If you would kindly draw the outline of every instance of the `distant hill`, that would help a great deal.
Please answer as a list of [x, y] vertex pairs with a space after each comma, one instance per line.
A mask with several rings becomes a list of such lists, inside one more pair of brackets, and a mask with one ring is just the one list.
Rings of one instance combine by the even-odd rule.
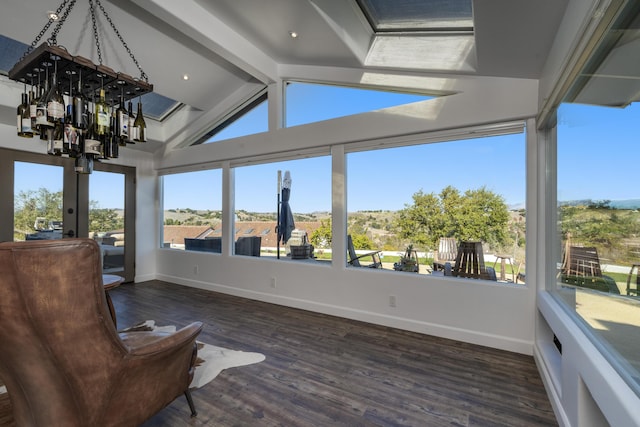
[[[640, 209], [640, 199], [628, 199], [624, 200], [609, 200], [608, 206], [613, 209], [618, 209], [631, 210]], [[562, 206], [580, 206], [598, 204], [603, 202], [603, 200], [581, 199], [582, 200], [561, 201], [560, 204]]]
[[626, 200], [621, 200], [611, 201], [610, 205], [612, 208], [619, 209], [640, 209], [640, 199], [630, 199]]

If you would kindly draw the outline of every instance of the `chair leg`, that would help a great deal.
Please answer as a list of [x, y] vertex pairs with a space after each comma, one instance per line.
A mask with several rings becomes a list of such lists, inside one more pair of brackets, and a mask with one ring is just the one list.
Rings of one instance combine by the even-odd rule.
[[184, 393], [185, 396], [187, 400], [189, 407], [191, 411], [191, 417], [193, 417], [197, 416], [197, 412], [195, 408], [193, 400], [189, 389], [187, 389]]

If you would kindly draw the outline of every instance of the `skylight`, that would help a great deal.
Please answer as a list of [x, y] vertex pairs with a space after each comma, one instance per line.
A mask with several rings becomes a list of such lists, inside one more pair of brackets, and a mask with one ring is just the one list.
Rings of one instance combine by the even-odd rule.
[[400, 32], [439, 31], [472, 32], [473, 26], [472, 5], [471, 0], [424, 0], [420, 1], [410, 0], [357, 0], [375, 32]]
[[0, 73], [7, 75], [9, 71], [20, 58], [27, 48], [27, 45], [7, 37], [0, 35]]
[[392, 67], [412, 69], [427, 69], [437, 71], [454, 71], [471, 72], [475, 71], [475, 44], [472, 1], [468, 0], [356, 0], [370, 24], [375, 34], [364, 65], [378, 67]]

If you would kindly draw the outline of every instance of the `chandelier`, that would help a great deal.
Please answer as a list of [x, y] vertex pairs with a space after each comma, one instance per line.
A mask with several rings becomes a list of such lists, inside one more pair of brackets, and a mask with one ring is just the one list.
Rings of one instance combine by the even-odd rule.
[[[57, 36], [77, 0], [64, 0], [54, 12], [50, 12], [46, 24], [19, 60], [9, 72], [9, 78], [24, 84], [21, 102], [17, 108], [17, 133], [19, 137], [30, 138], [37, 137], [47, 142], [47, 154], [75, 158], [76, 173], [92, 173], [94, 162], [118, 158], [121, 147], [146, 141], [146, 125], [142, 111], [142, 101], [138, 99], [137, 115], [133, 112], [131, 100], [153, 91], [153, 85], [148, 83], [148, 77], [129, 48], [99, 0], [87, 0], [93, 28], [93, 34], [99, 63], [95, 64], [87, 58], [71, 55], [66, 48], [57, 44]], [[124, 48], [140, 72], [139, 78], [115, 71], [103, 63], [98, 29], [96, 7], [101, 11]], [[50, 37], [37, 46], [54, 23], [54, 27]]]

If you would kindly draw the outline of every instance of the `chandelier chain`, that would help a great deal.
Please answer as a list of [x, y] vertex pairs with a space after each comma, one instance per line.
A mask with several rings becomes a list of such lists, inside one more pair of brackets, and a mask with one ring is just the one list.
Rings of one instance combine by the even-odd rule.
[[[51, 17], [40, 32], [35, 39], [23, 54], [20, 60], [21, 61], [34, 49], [41, 39], [46, 33], [51, 25], [55, 20], [53, 17]], [[61, 12], [66, 6], [69, 0], [64, 0], [57, 9], [55, 13], [59, 16]]]
[[93, 0], [89, 0], [90, 12], [92, 21], [93, 31], [96, 46], [99, 63], [101, 65], [103, 65], [101, 51], [99, 38], [96, 19], [94, 5]]
[[[148, 82], [148, 77], [142, 68], [132, 52], [118, 30], [99, 0], [95, 0], [96, 3], [109, 23], [112, 29], [116, 35], [134, 63], [137, 67], [141, 74], [141, 78]], [[94, 31], [96, 31], [95, 24], [94, 25]]]
[[[99, 64], [103, 65], [101, 48], [95, 12], [94, 1], [108, 22], [124, 48], [138, 69], [141, 75], [141, 79], [148, 83], [148, 76], [144, 71], [133, 53], [118, 30], [107, 12], [99, 0], [88, 0], [92, 22], [93, 31]], [[57, 45], [57, 35], [64, 24], [68, 16], [75, 4], [76, 0], [63, 0], [56, 10], [54, 15], [62, 17], [58, 21], [48, 41], [53, 45]], [[31, 44], [23, 54], [20, 61], [24, 60], [34, 49], [45, 35], [53, 23], [57, 20], [52, 16], [47, 22]], [[64, 9], [64, 15], [60, 15]]]
[[50, 40], [53, 45], [57, 45], [57, 35], [62, 26], [65, 22], [69, 14], [73, 8], [75, 4], [76, 0], [71, 0], [71, 1], [65, 11], [61, 18], [59, 19], [55, 27], [49, 40]]

